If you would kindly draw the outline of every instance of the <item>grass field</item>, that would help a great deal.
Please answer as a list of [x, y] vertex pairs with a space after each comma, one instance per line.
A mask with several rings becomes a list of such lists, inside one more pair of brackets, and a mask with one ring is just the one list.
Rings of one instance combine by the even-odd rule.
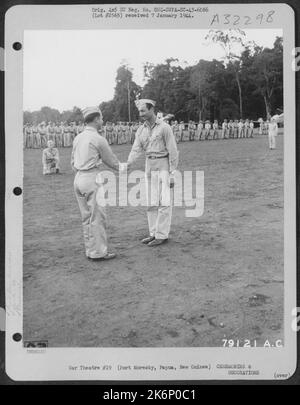
[[[266, 135], [257, 138], [179, 143], [180, 159], [180, 170], [204, 170], [205, 182], [205, 207], [203, 217], [186, 219], [181, 208], [174, 208], [170, 242], [154, 249], [144, 246], [138, 241], [148, 233], [145, 208], [121, 207], [108, 207], [110, 248], [118, 253], [118, 258], [109, 262], [91, 263], [85, 259], [80, 216], [73, 190], [73, 174], [69, 165], [71, 149], [60, 149], [62, 175], [42, 176], [41, 150], [24, 150], [24, 340], [48, 340], [50, 347], [161, 347], [222, 346], [222, 339], [256, 340], [262, 346], [267, 339], [272, 343], [284, 337], [283, 322], [283, 136], [278, 135], [276, 149], [270, 152]], [[131, 145], [121, 145], [112, 147], [120, 161], [126, 161]], [[134, 167], [143, 169], [144, 159], [140, 159]]]

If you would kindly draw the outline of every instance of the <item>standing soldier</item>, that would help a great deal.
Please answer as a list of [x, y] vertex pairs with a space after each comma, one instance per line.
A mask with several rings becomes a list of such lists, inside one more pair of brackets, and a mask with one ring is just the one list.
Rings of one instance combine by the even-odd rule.
[[105, 127], [105, 131], [106, 139], [109, 145], [111, 145], [111, 123], [108, 121], [107, 120]]
[[178, 153], [175, 138], [169, 125], [156, 117], [154, 110], [155, 102], [147, 99], [135, 101], [140, 117], [144, 122], [137, 131], [135, 140], [128, 158], [128, 167], [145, 151], [146, 157], [146, 191], [148, 205], [147, 212], [149, 232], [149, 236], [143, 239], [142, 243], [146, 244], [151, 247], [160, 245], [167, 242], [171, 225], [172, 209], [170, 194], [170, 188], [174, 188], [174, 176], [178, 163]]
[[101, 198], [104, 193], [100, 170], [100, 166], [102, 162], [111, 168], [117, 170], [122, 167], [107, 142], [98, 132], [103, 123], [101, 111], [96, 107], [91, 107], [83, 110], [84, 121], [86, 125], [84, 131], [75, 138], [73, 145], [71, 160], [71, 164], [74, 172], [76, 173], [74, 181], [74, 189], [79, 208], [81, 214], [85, 247], [85, 251], [87, 259], [94, 261], [113, 259], [116, 255], [112, 253], [108, 253], [107, 238], [107, 223], [105, 210]]
[[271, 121], [268, 125], [268, 132], [269, 144], [269, 148], [272, 150], [276, 148], [276, 137], [278, 133], [278, 125], [275, 118], [273, 117], [272, 116]]
[[53, 122], [49, 122], [47, 128], [47, 141], [51, 140], [51, 141], [55, 142], [55, 131], [54, 124]]
[[114, 131], [114, 144], [119, 144], [120, 140], [120, 122], [118, 122], [115, 124]]
[[184, 121], [181, 121], [179, 125], [180, 141], [182, 142], [184, 139], [184, 134], [185, 126]]
[[205, 140], [208, 140], [210, 136], [211, 126], [211, 124], [209, 120], [206, 120], [205, 122], [204, 137]]
[[26, 122], [24, 129], [24, 137], [25, 143], [24, 147], [28, 148], [32, 148], [34, 147], [34, 143], [32, 127], [27, 123]]
[[40, 149], [41, 147], [41, 139], [39, 131], [38, 126], [34, 123], [31, 128], [32, 134], [32, 147]]
[[188, 126], [188, 130], [189, 138], [188, 136], [189, 141], [193, 141], [194, 140], [194, 136], [193, 121], [191, 120], [189, 120]]
[[28, 125], [28, 123], [25, 123], [25, 125], [23, 125], [23, 148], [24, 150], [27, 146], [26, 147], [27, 141], [26, 143], [27, 139], [27, 135], [26, 128]]
[[125, 141], [126, 145], [128, 142], [129, 144], [131, 139], [130, 134], [130, 124], [131, 123], [127, 122], [125, 124]]
[[111, 123], [111, 144], [115, 144], [116, 135], [115, 124], [116, 123]]
[[244, 136], [244, 124], [242, 119], [241, 118], [238, 124], [238, 138], [243, 138]]
[[38, 127], [38, 130], [40, 138], [41, 144], [41, 148], [43, 149], [47, 147], [47, 130], [45, 122], [43, 120]]
[[176, 143], [179, 143], [180, 139], [180, 134], [178, 122], [177, 120], [174, 121], [173, 132], [175, 137]]
[[74, 140], [77, 132], [77, 128], [75, 127], [75, 123], [73, 122], [71, 122], [69, 128], [70, 145], [71, 147], [72, 145]]
[[201, 140], [201, 138], [203, 130], [203, 122], [204, 121], [200, 120], [197, 127], [197, 138], [200, 142]]
[[214, 120], [213, 127], [213, 133], [212, 138], [214, 139], [218, 139], [218, 121], [216, 120]]
[[263, 133], [264, 135], [268, 135], [269, 133], [269, 126], [270, 122], [268, 118], [264, 123], [263, 129]]
[[222, 139], [226, 139], [227, 138], [226, 134], [227, 135], [228, 124], [227, 123], [227, 119], [224, 119], [224, 120], [222, 124], [222, 136], [221, 134]]
[[233, 138], [238, 138], [238, 120], [235, 119], [233, 123]]
[[230, 120], [228, 124], [228, 137], [230, 138], [234, 138], [234, 127], [233, 120]]
[[249, 126], [249, 133], [251, 138], [253, 138], [254, 128], [254, 124], [253, 120], [251, 120]]
[[62, 133], [63, 129], [58, 122], [56, 122], [55, 127], [55, 143], [56, 147], [62, 147]]
[[249, 121], [250, 120], [246, 119], [244, 125], [245, 138], [248, 138], [249, 136]]
[[261, 118], [258, 119], [259, 125], [259, 127], [258, 134], [261, 135], [263, 134], [263, 119]]
[[71, 145], [71, 140], [70, 127], [68, 123], [66, 121], [64, 124], [64, 128], [63, 139], [64, 147], [70, 147]]

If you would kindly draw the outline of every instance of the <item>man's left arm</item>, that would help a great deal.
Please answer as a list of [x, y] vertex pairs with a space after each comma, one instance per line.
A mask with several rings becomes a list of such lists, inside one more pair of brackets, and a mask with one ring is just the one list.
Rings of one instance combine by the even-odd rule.
[[165, 145], [169, 155], [168, 157], [169, 159], [169, 170], [171, 174], [175, 171], [178, 165], [178, 157], [179, 155], [176, 142], [175, 137], [170, 126], [166, 125], [164, 129], [164, 133]]

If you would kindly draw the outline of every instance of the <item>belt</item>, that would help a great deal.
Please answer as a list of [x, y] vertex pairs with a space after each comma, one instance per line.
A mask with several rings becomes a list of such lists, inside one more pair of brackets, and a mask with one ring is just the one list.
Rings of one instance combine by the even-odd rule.
[[93, 167], [93, 168], [82, 170], [77, 170], [77, 172], [83, 173], [87, 173], [100, 172], [100, 168], [96, 167]]
[[166, 158], [170, 155], [166, 155], [162, 156], [147, 156], [148, 159], [155, 159]]

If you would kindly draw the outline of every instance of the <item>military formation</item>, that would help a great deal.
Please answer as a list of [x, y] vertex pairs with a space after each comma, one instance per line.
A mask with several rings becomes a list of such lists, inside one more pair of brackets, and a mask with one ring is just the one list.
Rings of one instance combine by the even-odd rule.
[[[216, 119], [212, 122], [208, 120], [204, 121], [195, 122], [191, 120], [187, 123], [181, 122], [174, 120], [166, 120], [162, 118], [165, 122], [169, 123], [172, 129], [177, 143], [188, 141], [198, 141], [237, 138], [249, 138], [253, 137], [254, 131], [254, 121], [249, 119], [243, 120], [229, 120], [225, 119], [221, 124]], [[84, 130], [85, 126], [82, 121], [69, 123], [63, 122], [58, 123], [50, 122], [42, 122], [37, 125], [26, 123], [23, 128], [24, 148], [43, 149], [47, 147], [47, 142], [51, 140], [56, 148], [72, 147], [73, 142], [75, 137]], [[104, 136], [110, 145], [117, 144], [133, 144], [135, 139], [136, 132], [140, 125], [140, 122], [119, 122], [117, 123], [107, 122], [98, 133]], [[257, 121], [258, 125], [258, 133], [261, 135], [268, 135], [269, 121], [264, 121], [261, 119]]]

